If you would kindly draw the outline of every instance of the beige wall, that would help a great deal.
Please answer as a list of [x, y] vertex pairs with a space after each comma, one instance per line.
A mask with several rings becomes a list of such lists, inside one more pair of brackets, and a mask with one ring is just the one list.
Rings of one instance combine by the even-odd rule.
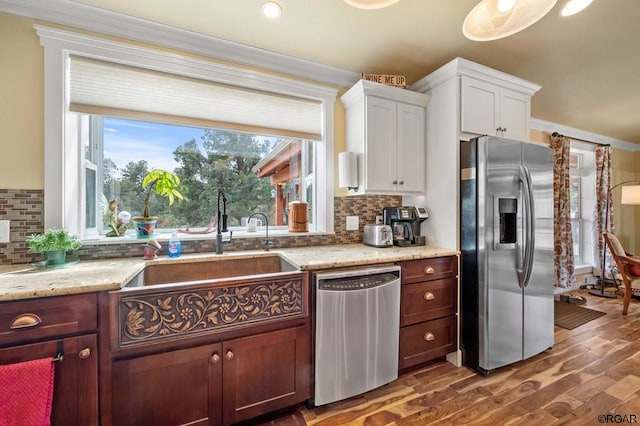
[[33, 26], [33, 21], [0, 13], [0, 57], [2, 61], [0, 68], [0, 129], [2, 129], [0, 157], [0, 189], [43, 189], [44, 164], [43, 127], [43, 52]]

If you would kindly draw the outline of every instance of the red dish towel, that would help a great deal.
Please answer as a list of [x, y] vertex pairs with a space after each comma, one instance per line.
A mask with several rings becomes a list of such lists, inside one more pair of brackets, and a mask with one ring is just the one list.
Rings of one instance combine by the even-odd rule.
[[54, 376], [54, 365], [53, 358], [42, 359], [7, 365], [0, 365], [0, 426], [50, 426], [50, 419], [52, 404]]

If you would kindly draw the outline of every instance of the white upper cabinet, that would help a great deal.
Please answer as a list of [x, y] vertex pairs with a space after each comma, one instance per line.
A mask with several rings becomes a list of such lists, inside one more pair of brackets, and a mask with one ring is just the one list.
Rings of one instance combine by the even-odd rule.
[[460, 141], [486, 134], [524, 141], [530, 141], [530, 107], [532, 96], [540, 89], [539, 85], [488, 67], [460, 58], [455, 58], [412, 85], [411, 89], [430, 96], [427, 112], [426, 143], [426, 186], [422, 203], [429, 209], [430, 218], [423, 223], [421, 231], [428, 236], [431, 243], [443, 247], [460, 249], [460, 201], [459, 192], [461, 175], [460, 164]]
[[461, 132], [482, 135], [493, 135], [518, 140], [529, 140], [529, 127], [531, 96], [490, 83], [466, 76], [461, 76]]
[[387, 86], [369, 81], [361, 80], [343, 95], [341, 99], [345, 107], [346, 124], [346, 150], [358, 153], [358, 189], [355, 194], [418, 194], [423, 192], [425, 187], [425, 134], [426, 106], [430, 96], [403, 89]]

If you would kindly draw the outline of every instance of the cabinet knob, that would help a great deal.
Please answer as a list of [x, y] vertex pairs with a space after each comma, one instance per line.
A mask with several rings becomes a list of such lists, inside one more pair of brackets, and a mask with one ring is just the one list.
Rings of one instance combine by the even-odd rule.
[[424, 273], [429, 275], [435, 273], [435, 269], [431, 266], [428, 266], [424, 268]]
[[403, 185], [404, 183], [403, 179], [402, 181], [401, 179], [399, 182], [400, 185]]
[[234, 353], [230, 350], [226, 352], [225, 357], [228, 360], [232, 360], [234, 357]]
[[395, 180], [391, 183], [395, 185], [399, 183], [397, 182], [399, 181]]
[[212, 355], [211, 359], [213, 363], [216, 363], [220, 361], [220, 355], [216, 352]]
[[435, 299], [435, 295], [430, 291], [424, 293], [424, 299], [428, 301], [429, 300], [433, 300]]
[[79, 351], [78, 356], [81, 359], [88, 359], [91, 354], [91, 349], [88, 347]]
[[33, 327], [37, 326], [41, 323], [41, 319], [38, 315], [31, 313], [25, 313], [15, 317], [10, 324], [10, 329], [17, 329]]
[[427, 342], [435, 340], [435, 336], [432, 332], [429, 332], [425, 333], [424, 337], [423, 337], [426, 342], [427, 340]]

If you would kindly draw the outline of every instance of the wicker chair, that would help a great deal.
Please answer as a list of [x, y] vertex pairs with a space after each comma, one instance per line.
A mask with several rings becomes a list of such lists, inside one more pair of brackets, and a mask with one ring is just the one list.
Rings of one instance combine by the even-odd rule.
[[624, 285], [624, 290], [623, 315], [627, 314], [632, 294], [640, 297], [640, 257], [633, 256], [625, 251], [618, 238], [612, 233], [606, 233], [603, 235], [619, 271], [619, 273]]

